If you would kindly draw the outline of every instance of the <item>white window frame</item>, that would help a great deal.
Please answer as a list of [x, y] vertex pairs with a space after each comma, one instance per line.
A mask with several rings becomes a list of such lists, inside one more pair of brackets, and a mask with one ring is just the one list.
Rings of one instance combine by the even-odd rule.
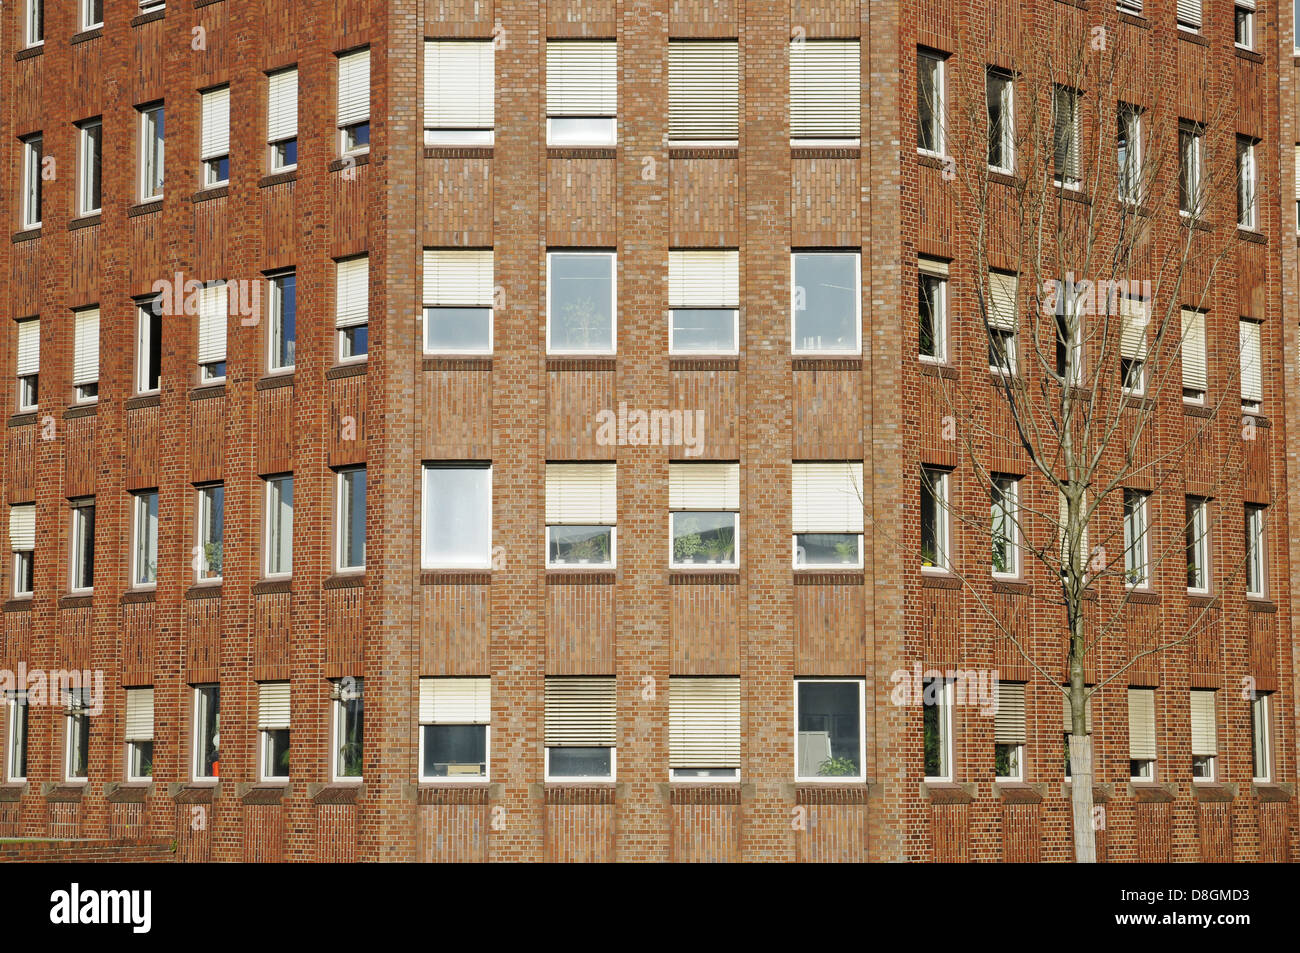
[[[215, 188], [228, 185], [231, 161], [231, 153], [228, 151], [223, 154], [200, 158], [202, 170], [202, 188]], [[229, 123], [230, 88], [227, 84], [200, 91], [200, 118], [199, 129], [200, 147], [202, 144], [205, 109], [209, 94], [218, 92], [224, 89], [227, 93], [227, 111], [226, 124], [229, 135]], [[220, 178], [220, 163], [224, 159], [227, 165], [226, 178]]]
[[[8, 715], [6, 720], [5, 777], [8, 782], [23, 782], [27, 780], [26, 770], [21, 774], [16, 773], [18, 762], [18, 719], [17, 712], [19, 708], [24, 708], [22, 748], [24, 761], [28, 760], [30, 752], [30, 708], [25, 693], [14, 693], [7, 702]], [[22, 705], [19, 702], [18, 694], [22, 695]]]
[[585, 776], [563, 775], [556, 776], [551, 773], [551, 754], [553, 746], [544, 746], [544, 782], [591, 784], [611, 784], [617, 781], [617, 745], [605, 746], [589, 746], [593, 747], [608, 747], [610, 754], [610, 774], [606, 776]]
[[[616, 354], [618, 345], [618, 257], [615, 251], [560, 250], [556, 251], [548, 250], [546, 254], [546, 335], [547, 354], [556, 356], [579, 355], [600, 355], [607, 356]], [[553, 256], [558, 255], [579, 255], [589, 257], [605, 257], [610, 261], [611, 291], [610, 316], [611, 333], [610, 337], [611, 345], [609, 349], [556, 350], [552, 344], [552, 293], [554, 286], [552, 282], [552, 266]]]
[[[1005, 114], [1000, 132], [1001, 149], [1009, 160], [1007, 164], [1002, 166], [989, 163], [989, 170], [1013, 176], [1015, 168], [1015, 97], [1014, 89], [1015, 85], [1013, 74], [995, 67], [987, 67], [986, 72], [986, 100], [989, 79], [995, 79], [1002, 84], [1005, 92], [1001, 102]], [[988, 133], [991, 140], [994, 131], [989, 128]]]
[[[1252, 781], [1259, 783], [1266, 783], [1272, 780], [1274, 756], [1272, 741], [1271, 693], [1259, 693], [1251, 699], [1250, 719], [1252, 748]], [[1257, 770], [1258, 766], [1254, 764], [1254, 746], [1260, 740], [1260, 750], [1263, 755], [1264, 769], [1262, 773]]]
[[1209, 533], [1209, 503], [1205, 497], [1187, 496], [1184, 501], [1192, 507], [1192, 515], [1185, 528], [1185, 534], [1192, 533], [1192, 540], [1187, 548], [1194, 556], [1199, 567], [1202, 585], [1198, 586], [1187, 585], [1187, 592], [1201, 595], [1208, 594], [1211, 590], [1210, 546]]
[[[474, 461], [439, 461], [435, 463], [427, 463], [422, 466], [421, 493], [420, 550], [422, 569], [490, 569], [492, 565], [493, 531], [493, 468], [491, 464], [476, 465]], [[434, 473], [440, 470], [468, 470], [485, 471], [487, 484], [487, 546], [480, 559], [462, 562], [432, 559], [429, 552], [429, 535], [428, 518]]]
[[[361, 565], [352, 566], [343, 564], [344, 541], [346, 526], [344, 519], [345, 497], [345, 474], [367, 471], [365, 466], [350, 466], [336, 470], [335, 489], [334, 552], [334, 569], [336, 574], [365, 573], [365, 543], [362, 544], [363, 558]], [[369, 482], [367, 477], [367, 498], [369, 489]]]
[[[338, 784], [361, 784], [364, 780], [364, 716], [363, 714], [362, 755], [363, 775], [353, 776], [340, 774], [345, 726], [346, 703], [352, 699], [345, 699], [336, 691], [330, 701], [331, 711], [330, 744], [329, 754], [331, 782]], [[354, 681], [361, 682], [360, 697], [364, 712], [364, 680], [359, 678]], [[342, 680], [335, 680], [336, 685], [342, 684]]]
[[222, 498], [222, 531], [223, 569], [224, 565], [224, 483], [219, 481], [195, 485], [195, 519], [196, 539], [194, 564], [196, 585], [222, 585], [223, 576], [219, 573], [211, 576], [205, 574], [210, 566], [205, 548], [208, 544], [208, 537], [212, 530], [215, 510], [215, 494], [220, 491]]
[[79, 594], [93, 592], [93, 522], [91, 532], [91, 542], [92, 546], [91, 563], [92, 585], [83, 587], [76, 584], [81, 574], [78, 570], [83, 564], [86, 556], [82, 546], [82, 538], [83, 524], [86, 518], [85, 513], [87, 509], [93, 510], [96, 504], [93, 496], [70, 501], [70, 517], [71, 531], [69, 539], [69, 592]]
[[[160, 394], [162, 379], [161, 341], [160, 346], [159, 376], [158, 387], [145, 387], [141, 385], [147, 383], [149, 355], [152, 348], [152, 326], [154, 298], [145, 303], [136, 303], [137, 316], [136, 339], [136, 350], [134, 392], [136, 396]], [[158, 316], [160, 335], [162, 330], [162, 314]]]
[[1204, 200], [1202, 179], [1204, 156], [1204, 130], [1195, 124], [1180, 123], [1178, 141], [1178, 173], [1180, 177], [1184, 176], [1182, 138], [1184, 133], [1190, 137], [1191, 150], [1186, 171], [1187, 189], [1192, 208], [1184, 208], [1180, 197], [1180, 216], [1186, 218], [1200, 215], [1204, 210]]
[[[22, 551], [12, 551], [12, 566], [14, 582], [12, 593], [14, 599], [28, 599], [34, 595], [34, 550], [24, 550]], [[26, 574], [25, 564], [31, 564], [33, 580], [31, 588], [23, 589], [21, 581]]]
[[[89, 745], [90, 716], [84, 707], [75, 709], [67, 706], [63, 712], [64, 734], [64, 777], [67, 782], [75, 784], [84, 784], [88, 782], [90, 758]], [[81, 743], [86, 746], [85, 756], [87, 773], [82, 776], [74, 772], [75, 754], [74, 738], [79, 734]], [[78, 732], [75, 725], [80, 720], [84, 727]], [[83, 705], [87, 702], [83, 694]]]
[[100, 8], [100, 15], [97, 19], [94, 17], [96, 0], [81, 0], [80, 23], [80, 30], [85, 31], [104, 26], [102, 0], [99, 4]]
[[[946, 89], [946, 57], [935, 51], [925, 48], [917, 48], [917, 85], [919, 102], [922, 78], [921, 63], [924, 59], [934, 64], [933, 71], [935, 93], [932, 113], [934, 126], [932, 130], [936, 148], [930, 149], [917, 144], [917, 152], [922, 155], [940, 158], [946, 157], [946, 140], [945, 119], [947, 102]], [[917, 123], [918, 141], [920, 140], [921, 118], [918, 112]]]
[[1268, 596], [1268, 566], [1266, 536], [1266, 529], [1264, 521], [1265, 507], [1246, 503], [1244, 516], [1246, 543], [1246, 598], [1265, 600]]
[[[865, 678], [840, 678], [796, 677], [793, 681], [793, 740], [792, 751], [794, 764], [793, 775], [797, 783], [860, 783], [866, 781], [866, 759], [867, 755], [866, 730]], [[817, 684], [828, 683], [847, 683], [856, 685], [858, 690], [859, 772], [854, 776], [804, 776], [799, 774], [799, 761], [798, 740], [800, 719], [799, 704], [799, 687], [804, 682]]]
[[[548, 524], [546, 528], [546, 568], [560, 570], [585, 569], [613, 569], [617, 567], [617, 524]], [[579, 564], [551, 562], [550, 556], [552, 529], [578, 525], [596, 527], [607, 527], [610, 532], [610, 558], [608, 562]]]
[[[1191, 784], [1207, 784], [1216, 782], [1218, 778], [1218, 757], [1217, 753], [1212, 755], [1191, 755]], [[1205, 691], [1213, 697], [1212, 708], [1215, 718], [1215, 728], [1217, 733], [1217, 692], [1213, 690], [1192, 688], [1188, 695], [1194, 699], [1198, 691]], [[1204, 776], [1197, 776], [1195, 763], [1197, 758], [1208, 758], [1208, 774]]]
[[[78, 136], [77, 177], [77, 208], [78, 216], [89, 216], [102, 213], [103, 183], [101, 177], [99, 202], [92, 202], [93, 171], [95, 158], [99, 158], [102, 166], [103, 142], [103, 127], [102, 118], [94, 118], [77, 124]], [[93, 148], [96, 141], [92, 134], [92, 130], [98, 130], [98, 149]]]
[[[339, 154], [344, 157], [368, 154], [370, 150], [369, 135], [372, 130], [373, 80], [371, 50], [368, 46], [335, 54], [335, 120], [338, 136]], [[367, 106], [365, 118], [344, 125], [342, 118], [338, 115], [342, 90], [342, 72], [344, 60], [363, 53], [367, 56], [367, 73], [369, 81], [367, 89]], [[367, 143], [356, 142], [356, 131], [363, 126], [367, 128]]]
[[[1147, 590], [1151, 587], [1149, 493], [1126, 488], [1123, 493], [1123, 522], [1125, 565], [1124, 580], [1125, 588], [1131, 590]], [[1130, 508], [1130, 500], [1136, 500], [1136, 506]], [[1138, 573], [1138, 579], [1131, 578]]]
[[272, 515], [283, 493], [283, 485], [286, 481], [292, 486], [294, 482], [293, 472], [264, 476], [263, 539], [263, 577], [269, 579], [291, 578], [292, 574], [293, 544], [292, 517], [293, 503], [290, 508], [289, 542], [288, 543], [290, 569], [273, 571], [271, 566], [276, 540], [272, 533], [273, 519]]
[[296, 127], [298, 100], [295, 100], [295, 134], [278, 139], [270, 139], [271, 131], [269, 127], [271, 108], [270, 89], [274, 78], [290, 72], [298, 74], [298, 68], [296, 64], [289, 67], [275, 70], [267, 74], [268, 106], [268, 125], [267, 136], [268, 168], [271, 175], [295, 170], [298, 164], [296, 159], [292, 162], [280, 162], [279, 149], [291, 141], [297, 145], [299, 138]]
[[992, 568], [990, 573], [994, 578], [1011, 580], [1020, 578], [1022, 567], [1020, 531], [1019, 527], [1020, 509], [1020, 478], [1007, 474], [996, 474], [991, 477], [991, 490], [1004, 481], [1010, 492], [997, 487], [1005, 502], [1009, 500], [1009, 505], [1005, 505], [1001, 508], [1006, 512], [1005, 518], [1008, 531], [1007, 544], [1010, 554], [1011, 569], [1003, 571]]
[[[735, 569], [739, 567], [740, 543], [740, 527], [738, 511], [721, 509], [711, 510], [682, 509], [669, 511], [669, 531], [667, 544], [670, 569], [679, 570], [706, 570], [710, 571]], [[733, 551], [731, 560], [726, 562], [708, 563], [678, 562], [675, 556], [675, 520], [677, 516], [684, 516], [698, 513], [725, 514], [732, 516]]]
[[153, 548], [155, 555], [154, 579], [142, 582], [140, 561], [142, 554], [142, 545], [144, 541], [141, 537], [142, 522], [147, 514], [148, 498], [151, 496], [160, 500], [158, 489], [133, 491], [132, 496], [132, 543], [130, 563], [132, 589], [147, 590], [157, 589], [157, 571], [156, 556], [158, 549], [159, 522], [161, 518], [161, 510], [153, 528], [154, 532]]
[[[39, 350], [40, 318], [28, 318], [15, 322], [15, 341], [19, 341], [24, 325], [35, 324], [38, 342], [38, 364], [36, 372], [15, 377], [16, 391], [16, 405], [18, 413], [27, 413], [36, 411], [39, 406], [40, 389]], [[15, 343], [15, 352], [19, 349]]]
[[[920, 567], [923, 573], [945, 575], [951, 574], [951, 522], [949, 513], [950, 485], [951, 474], [948, 470], [922, 465], [920, 469], [919, 491], [925, 493], [926, 473], [931, 475], [930, 483], [936, 506], [936, 549], [934, 566], [926, 566], [922, 563]], [[922, 537], [924, 533], [923, 524], [918, 524]]]
[[[494, 143], [495, 113], [491, 125], [469, 124], [454, 126], [445, 126], [429, 123], [430, 104], [426, 102], [423, 109], [422, 122], [425, 147], [491, 147]], [[493, 84], [493, 99], [495, 99], [495, 57], [496, 45], [494, 40], [444, 37], [424, 39], [423, 53], [425, 68], [429, 73], [430, 57], [437, 55], [431, 47], [439, 48], [455, 44], [467, 47], [473, 46], [480, 55], [486, 47]], [[430, 86], [438, 81], [435, 75], [424, 79], [426, 98], [432, 98], [437, 91]]]
[[[485, 784], [491, 782], [492, 772], [491, 723], [484, 723], [460, 721], [445, 721], [425, 722], [421, 720], [417, 725], [417, 755], [418, 775], [420, 783], [449, 784]], [[439, 725], [482, 727], [484, 731], [484, 773], [480, 775], [425, 775], [425, 728]]]
[[290, 774], [270, 774], [266, 771], [269, 752], [270, 736], [272, 732], [282, 730], [290, 732], [291, 744], [292, 740], [291, 729], [264, 729], [258, 728], [258, 778], [260, 783], [275, 784], [286, 784], [290, 779]]
[[25, 137], [21, 140], [23, 155], [22, 226], [25, 231], [42, 227], [43, 201], [42, 177], [43, 173], [43, 133], [37, 132]]
[[[936, 706], [924, 706], [924, 693], [922, 699], [922, 715], [924, 724], [924, 707], [937, 707], [939, 714], [939, 719], [941, 754], [941, 773], [937, 775], [924, 774], [924, 781], [928, 783], [952, 783], [955, 778], [955, 728], [953, 712], [954, 708], [954, 679], [943, 677], [936, 679], [929, 679], [925, 681], [941, 681], [943, 686], [940, 703]], [[924, 747], [922, 751], [924, 773]], [[923, 694], [925, 690], [923, 681]]]
[[[1255, 15], [1256, 11], [1253, 3], [1249, 6], [1239, 3], [1235, 3], [1233, 12], [1234, 40], [1234, 46], [1238, 49], [1253, 51], [1255, 39]], [[1245, 25], [1244, 33], [1245, 43], [1238, 39], [1236, 26], [1238, 13], [1244, 13], [1243, 21]]]
[[[138, 740], [126, 740], [124, 748], [126, 761], [124, 767], [124, 775], [128, 783], [148, 783], [153, 781], [153, 774], [143, 775], [138, 775], [133, 772], [134, 756], [137, 746], [146, 743]], [[141, 690], [128, 688], [127, 692]], [[153, 745], [153, 741], [147, 743]]]
[[[1061, 84], [1054, 84], [1052, 92], [1053, 171], [1053, 182], [1056, 187], [1076, 191], [1083, 191], [1083, 149], [1084, 143], [1082, 127], [1083, 123], [1082, 110], [1083, 94], [1079, 89]], [[1056, 167], [1055, 157], [1057, 118], [1057, 98], [1060, 93], [1069, 94], [1072, 113], [1071, 134], [1075, 142], [1078, 165], [1076, 177], [1069, 177]], [[1067, 146], [1067, 160], [1069, 151]]]
[[24, 47], [29, 48], [43, 46], [45, 41], [44, 32], [44, 0], [24, 0], [23, 31]]
[[937, 283], [938, 289], [934, 333], [936, 354], [932, 356], [920, 353], [918, 340], [918, 359], [925, 363], [936, 365], [948, 365], [948, 327], [949, 321], [948, 292], [949, 278], [927, 270], [923, 267], [918, 267], [918, 321], [921, 307], [920, 285], [927, 280]]
[[[371, 287], [370, 278], [369, 253], [362, 254], [334, 260], [335, 312], [335, 324], [334, 331], [336, 346], [335, 359], [339, 365], [366, 362], [369, 357], [369, 295]], [[366, 264], [367, 315], [364, 322], [352, 323], [342, 327], [338, 326], [338, 270], [346, 264], [364, 259]], [[366, 333], [366, 351], [362, 353], [352, 352], [349, 335], [359, 330], [364, 329]]]
[[1238, 155], [1237, 200], [1239, 204], [1237, 222], [1239, 228], [1250, 231], [1257, 231], [1259, 223], [1258, 202], [1258, 171], [1256, 157], [1256, 143], [1252, 138], [1238, 136], [1237, 141]]
[[[296, 367], [296, 269], [286, 269], [266, 275], [268, 290], [268, 308], [269, 316], [267, 338], [267, 375], [292, 374]], [[295, 362], [281, 365], [277, 365], [279, 346], [283, 342], [284, 329], [284, 301], [280, 283], [285, 279], [292, 277], [295, 282]]]
[[[161, 198], [164, 193], [165, 159], [165, 106], [161, 101], [137, 107], [140, 118], [139, 141], [139, 199], [142, 203]], [[164, 131], [162, 136], [158, 135], [159, 119]], [[156, 140], [158, 147], [155, 163], [154, 144]], [[156, 180], [157, 188], [152, 188]]]
[[[193, 783], [214, 785], [219, 783], [220, 775], [210, 776], [201, 774], [202, 744], [202, 724], [200, 716], [201, 692], [210, 689], [217, 689], [217, 737], [220, 735], [221, 692], [219, 682], [192, 684], [191, 727], [190, 752], [190, 772]], [[218, 766], [220, 763], [220, 745], [218, 745]]]
[[[1126, 205], [1139, 205], [1143, 202], [1142, 165], [1142, 127], [1143, 111], [1135, 105], [1120, 102], [1119, 107], [1119, 120], [1125, 122], [1125, 137], [1127, 144], [1125, 163], [1119, 163], [1117, 154], [1117, 198]], [[1125, 172], [1126, 166], [1128, 171], [1127, 190]]]
[[[791, 282], [790, 331], [791, 354], [795, 356], [815, 356], [819, 355], [845, 357], [862, 356], [862, 257], [860, 249], [843, 249], [795, 250], [791, 252], [790, 267]], [[801, 256], [818, 254], [852, 256], [855, 262], [854, 325], [854, 346], [850, 349], [833, 349], [801, 348], [797, 346], [797, 336], [796, 332], [798, 311], [796, 307], [799, 286], [797, 280], [797, 259]]]

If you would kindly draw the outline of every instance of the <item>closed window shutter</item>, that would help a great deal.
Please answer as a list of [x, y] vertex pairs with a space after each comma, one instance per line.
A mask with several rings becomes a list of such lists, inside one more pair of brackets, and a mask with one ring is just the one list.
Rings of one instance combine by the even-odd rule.
[[424, 250], [424, 301], [426, 305], [491, 307], [493, 302], [494, 280], [493, 251], [439, 250]]
[[669, 101], [670, 105], [669, 134], [671, 141], [738, 139], [738, 43], [734, 41], [674, 41], [669, 43]]
[[669, 472], [670, 510], [739, 511], [739, 465], [735, 463], [670, 463]]
[[290, 729], [291, 722], [290, 682], [267, 682], [259, 684], [258, 730], [279, 730]]
[[154, 688], [126, 689], [125, 728], [125, 740], [129, 742], [145, 742], [152, 741], [154, 736]]
[[1191, 752], [1193, 756], [1217, 756], [1217, 742], [1215, 704], [1215, 692], [1211, 690], [1192, 690], [1190, 694], [1191, 706]]
[[792, 469], [792, 533], [861, 533], [863, 529], [862, 463], [794, 463]]
[[988, 324], [995, 329], [1009, 331], [1016, 330], [1016, 303], [1018, 288], [1018, 276], [1009, 273], [989, 271]]
[[549, 747], [612, 747], [616, 745], [616, 706], [615, 679], [611, 677], [548, 677], [545, 682], [545, 745]]
[[39, 373], [40, 343], [40, 323], [38, 319], [19, 322], [17, 328], [16, 376], [23, 377]]
[[370, 51], [368, 48], [338, 57], [338, 126], [343, 127], [367, 121], [369, 117], [370, 103]]
[[547, 116], [615, 116], [617, 107], [617, 50], [615, 41], [547, 41]]
[[[1067, 733], [1071, 733], [1073, 726], [1073, 719], [1070, 704], [1070, 699], [1068, 694], [1069, 689], [1067, 685], [1064, 690], [1068, 693], [1063, 698], [1063, 730]], [[1091, 734], [1093, 730], [1092, 707], [1091, 705], [1092, 699], [1090, 696], [1086, 703], [1085, 708], [1086, 731]]]
[[1130, 759], [1139, 760], [1156, 760], [1155, 696], [1154, 689], [1139, 689], [1129, 688], [1128, 693], [1129, 741]]
[[437, 677], [420, 679], [419, 716], [420, 724], [490, 724], [490, 677]]
[[1149, 315], [1146, 305], [1138, 299], [1123, 297], [1119, 300], [1120, 316], [1120, 350], [1122, 358], [1146, 361], [1148, 344], [1147, 338]]
[[1018, 745], [1026, 743], [1025, 685], [1020, 683], [998, 682], [997, 710], [995, 717], [995, 743], [1008, 744]]
[[805, 40], [790, 44], [790, 134], [793, 139], [819, 139], [858, 138], [860, 133], [861, 100], [860, 45], [858, 40]]
[[225, 284], [206, 286], [201, 292], [199, 314], [198, 364], [206, 364], [224, 361], [226, 357], [226, 342], [228, 318], [227, 295], [227, 288]]
[[205, 160], [227, 156], [229, 152], [229, 87], [224, 87], [202, 93], [201, 159]]
[[1242, 320], [1239, 324], [1240, 356], [1241, 396], [1243, 401], [1262, 402], [1261, 351], [1261, 326], [1258, 322]]
[[76, 312], [74, 319], [74, 354], [73, 385], [81, 385], [95, 383], [99, 378], [99, 336], [100, 314], [98, 308]]
[[9, 534], [10, 547], [13, 552], [29, 552], [34, 550], [35, 522], [35, 504], [12, 505], [10, 509]]
[[[1067, 535], [1068, 510], [1065, 494], [1058, 491], [1059, 515], [1058, 529], [1061, 542], [1061, 553], [1063, 562], [1068, 562]], [[1080, 536], [1080, 568], [1086, 567], [1090, 553], [1088, 542], [1088, 523], [1084, 522]], [[1086, 496], [1080, 503], [1081, 511], [1081, 519], [1086, 519]]]
[[494, 124], [494, 49], [492, 41], [425, 41], [424, 123], [426, 128], [477, 129], [491, 129]]
[[1206, 349], [1205, 315], [1201, 312], [1183, 308], [1182, 313], [1182, 322], [1183, 338], [1181, 347], [1182, 361], [1183, 387], [1190, 389], [1204, 391], [1208, 389]]
[[670, 251], [668, 266], [669, 308], [727, 308], [734, 309], [739, 307], [739, 256], [736, 250], [707, 250], [703, 251]]
[[735, 677], [674, 677], [669, 680], [670, 697], [669, 730], [670, 768], [739, 768], [740, 761], [740, 679]]
[[368, 256], [363, 256], [336, 262], [336, 328], [343, 328], [363, 325], [368, 322], [369, 296], [368, 281]]
[[1179, 23], [1194, 27], [1198, 29], [1202, 27], [1202, 5], [1201, 0], [1177, 0], [1177, 19]]
[[617, 522], [616, 465], [612, 463], [589, 464], [546, 464], [546, 523], [553, 525], [567, 524], [580, 525], [613, 525]]
[[268, 77], [268, 142], [273, 143], [297, 137], [298, 87], [298, 70], [294, 68], [275, 73]]

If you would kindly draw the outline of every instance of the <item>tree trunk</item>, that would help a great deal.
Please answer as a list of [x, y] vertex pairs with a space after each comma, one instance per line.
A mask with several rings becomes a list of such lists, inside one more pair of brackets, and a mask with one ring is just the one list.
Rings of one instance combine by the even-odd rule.
[[1096, 863], [1096, 850], [1093, 811], [1093, 769], [1091, 736], [1085, 733], [1070, 733], [1069, 740], [1072, 780], [1072, 798], [1075, 859], [1077, 863]]

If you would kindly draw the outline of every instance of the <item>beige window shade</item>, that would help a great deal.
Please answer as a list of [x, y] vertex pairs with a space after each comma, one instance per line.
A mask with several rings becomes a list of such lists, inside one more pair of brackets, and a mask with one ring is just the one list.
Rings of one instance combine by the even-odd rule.
[[548, 677], [545, 682], [545, 744], [549, 747], [612, 747], [616, 745], [616, 685], [614, 677]]
[[369, 273], [368, 256], [355, 257], [336, 262], [336, 328], [344, 328], [362, 325], [368, 323], [369, 296], [368, 281]]
[[125, 724], [125, 740], [129, 742], [143, 742], [152, 741], [154, 737], [154, 688], [126, 689]]
[[1202, 25], [1202, 0], [1177, 0], [1177, 22], [1200, 29]]
[[547, 41], [546, 49], [547, 116], [615, 116], [617, 109], [617, 47], [615, 41]]
[[998, 691], [997, 710], [995, 716], [995, 743], [1008, 744], [1018, 745], [1026, 743], [1025, 685], [1021, 683], [998, 682]]
[[99, 380], [99, 343], [100, 313], [99, 309], [87, 309], [74, 314], [74, 324], [73, 385], [82, 385], [94, 383]]
[[35, 504], [12, 505], [10, 509], [9, 532], [10, 549], [14, 552], [29, 552], [34, 550], [35, 524]]
[[[1065, 494], [1058, 491], [1059, 516], [1058, 533], [1061, 540], [1061, 554], [1063, 562], [1068, 561], [1068, 538], [1067, 534], [1068, 510]], [[1080, 553], [1079, 568], [1085, 568], [1091, 554], [1088, 542], [1089, 523], [1084, 522], [1081, 529], [1079, 544]], [[1080, 502], [1081, 513], [1080, 519], [1086, 519], [1087, 513], [1086, 495]]]
[[202, 93], [201, 112], [201, 159], [205, 160], [226, 156], [230, 153], [229, 140], [229, 87], [223, 87]]
[[670, 768], [739, 768], [740, 761], [740, 679], [735, 677], [674, 677], [669, 679], [670, 697], [669, 738]]
[[1016, 303], [1018, 287], [1018, 279], [1016, 275], [1003, 272], [989, 271], [988, 324], [996, 330], [1014, 331], [1016, 326]]
[[493, 303], [494, 281], [494, 263], [492, 250], [477, 250], [427, 249], [424, 253], [424, 301], [427, 306], [491, 307]]
[[552, 525], [568, 524], [577, 525], [614, 525], [617, 521], [616, 465], [612, 463], [572, 464], [551, 463], [546, 465], [546, 523]]
[[939, 259], [924, 257], [918, 257], [918, 271], [922, 274], [930, 275], [936, 277], [948, 279], [950, 270], [949, 262]]
[[425, 41], [424, 122], [426, 128], [467, 129], [491, 129], [494, 125], [494, 46], [492, 41], [431, 41]]
[[[1067, 733], [1071, 733], [1073, 729], [1073, 718], [1070, 705], [1069, 686], [1064, 686], [1066, 694], [1063, 698], [1063, 730]], [[1085, 707], [1086, 730], [1090, 735], [1093, 731], [1092, 697], [1089, 697]]]
[[258, 718], [258, 730], [282, 730], [291, 728], [290, 682], [285, 681], [259, 683]]
[[1129, 688], [1128, 693], [1129, 743], [1130, 760], [1154, 760], [1157, 756], [1155, 712], [1155, 689], [1137, 688]]
[[489, 724], [491, 719], [490, 677], [432, 677], [420, 679], [419, 716], [420, 724]]
[[669, 41], [669, 138], [674, 141], [707, 140], [734, 140], [738, 138], [739, 112], [739, 74], [737, 41]]
[[739, 307], [739, 259], [737, 250], [704, 250], [700, 251], [670, 251], [668, 267], [669, 308], [727, 308], [734, 309]]
[[1181, 345], [1183, 388], [1201, 391], [1208, 390], [1205, 317], [1204, 313], [1184, 308], [1181, 313], [1183, 337]]
[[835, 463], [794, 463], [792, 467], [792, 533], [863, 533], [863, 469], [861, 463], [853, 462]]
[[735, 463], [670, 463], [669, 474], [670, 510], [734, 511], [739, 510], [739, 465]]
[[226, 357], [228, 312], [228, 300], [226, 284], [222, 283], [205, 287], [200, 294], [199, 311], [199, 331], [197, 355], [197, 363], [204, 364], [224, 361]]
[[1241, 320], [1239, 324], [1241, 396], [1243, 401], [1262, 402], [1261, 345], [1261, 324], [1255, 321]]
[[273, 143], [295, 138], [298, 134], [298, 72], [295, 67], [271, 74], [268, 78], [268, 142]]
[[855, 40], [804, 40], [790, 43], [790, 133], [792, 139], [857, 139], [860, 135], [862, 82], [860, 72], [860, 43]]
[[16, 376], [23, 377], [39, 373], [40, 355], [40, 323], [39, 319], [21, 321], [17, 323]]
[[1217, 742], [1215, 700], [1215, 692], [1211, 690], [1192, 690], [1190, 694], [1191, 728], [1191, 752], [1193, 756], [1217, 756]]
[[366, 48], [338, 57], [338, 115], [337, 124], [341, 127], [357, 124], [368, 120], [370, 107], [370, 49]]
[[1123, 358], [1134, 360], [1146, 360], [1148, 345], [1149, 307], [1138, 298], [1120, 297], [1119, 305], [1120, 313], [1120, 351]]

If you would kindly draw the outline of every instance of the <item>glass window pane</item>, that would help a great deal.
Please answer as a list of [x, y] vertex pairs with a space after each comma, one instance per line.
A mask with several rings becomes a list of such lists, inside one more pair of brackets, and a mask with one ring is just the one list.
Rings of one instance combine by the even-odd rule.
[[491, 536], [491, 471], [488, 467], [465, 468], [430, 467], [426, 471], [426, 490], [424, 502], [424, 537], [426, 566], [458, 565], [485, 565], [490, 562]]
[[612, 563], [613, 553], [613, 543], [612, 528], [608, 526], [565, 526], [548, 526], [548, 563], [555, 565], [608, 565]]
[[219, 730], [220, 690], [216, 685], [196, 689], [197, 702], [196, 711], [195, 742], [196, 762], [195, 771], [197, 777], [217, 777], [219, 773]]
[[487, 727], [483, 725], [423, 725], [424, 757], [422, 777], [481, 777], [487, 774]]
[[557, 253], [550, 256], [548, 321], [551, 351], [589, 351], [608, 352], [613, 350], [613, 256], [602, 254], [577, 254]]
[[800, 681], [798, 685], [798, 777], [860, 777], [862, 772], [859, 682], [822, 682]]
[[857, 254], [823, 253], [795, 254], [794, 325], [794, 347], [801, 351], [837, 351], [857, 353], [859, 345], [857, 331], [858, 285], [857, 274], [858, 258]]
[[671, 514], [673, 555], [674, 564], [714, 564], [735, 565], [735, 543], [736, 514], [731, 512], [675, 512]]
[[340, 568], [355, 568], [365, 565], [366, 473], [364, 469], [344, 471], [341, 475], [341, 524], [339, 530], [341, 536], [340, 555]]
[[551, 777], [610, 777], [612, 773], [612, 749], [605, 747], [553, 747], [547, 749], [549, 756], [549, 772]]
[[482, 307], [433, 307], [425, 309], [425, 350], [429, 352], [449, 351], [486, 352], [491, 351], [491, 309]]
[[861, 536], [857, 534], [806, 533], [796, 535], [796, 565], [803, 566], [838, 565], [857, 566], [861, 561], [860, 548]]
[[289, 744], [290, 734], [289, 729], [264, 730], [263, 749], [264, 753], [263, 776], [269, 778], [281, 778], [289, 776], [290, 754], [290, 748]]
[[672, 351], [678, 352], [730, 353], [736, 351], [735, 328], [735, 311], [731, 309], [672, 309], [671, 316]]

